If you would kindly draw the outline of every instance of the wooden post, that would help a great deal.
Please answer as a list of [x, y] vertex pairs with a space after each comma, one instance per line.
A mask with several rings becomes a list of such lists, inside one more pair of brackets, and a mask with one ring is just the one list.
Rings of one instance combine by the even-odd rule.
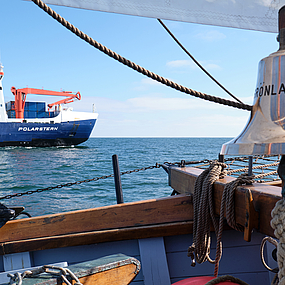
[[120, 172], [119, 167], [118, 157], [117, 155], [113, 155], [112, 158], [113, 166], [114, 176], [115, 186], [116, 192], [117, 204], [124, 203], [123, 198], [122, 188]]

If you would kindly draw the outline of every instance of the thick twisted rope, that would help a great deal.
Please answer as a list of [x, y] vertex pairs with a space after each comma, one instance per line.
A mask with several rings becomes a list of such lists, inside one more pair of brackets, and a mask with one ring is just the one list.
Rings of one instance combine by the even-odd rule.
[[[226, 164], [215, 161], [210, 164], [209, 168], [203, 171], [198, 177], [195, 183], [195, 186], [193, 200], [194, 211], [193, 230], [193, 242], [188, 250], [188, 254], [192, 259], [192, 266], [195, 266], [196, 262], [201, 263], [205, 262], [207, 260], [211, 263], [215, 263], [215, 267], [214, 276], [217, 277], [219, 267], [219, 263], [222, 253], [222, 235], [225, 210], [226, 212], [226, 220], [229, 225], [236, 230], [243, 231], [243, 226], [236, 224], [235, 217], [234, 192], [239, 185], [250, 184], [254, 182], [253, 177], [250, 177], [246, 174], [242, 174], [235, 180], [227, 184], [224, 189], [221, 202], [219, 223], [218, 225], [214, 215], [213, 199], [212, 196], [214, 182], [218, 179], [226, 175]], [[211, 221], [213, 225], [217, 239], [216, 254], [215, 260], [212, 260], [209, 255], [210, 253], [210, 245], [211, 241], [210, 234]]]
[[215, 218], [214, 213], [213, 201], [212, 196], [212, 188], [215, 181], [221, 177], [219, 176], [225, 175], [225, 170], [226, 164], [218, 162], [212, 162], [208, 169], [204, 170], [198, 177], [195, 183], [194, 195], [193, 200], [194, 211], [193, 232], [193, 241], [192, 245], [188, 248], [188, 256], [190, 256], [192, 260], [192, 266], [196, 266], [196, 261], [201, 264], [207, 260], [212, 263], [216, 262], [210, 258], [210, 243], [211, 245], [210, 229], [211, 221], [214, 227], [216, 234], [218, 233], [218, 225]]
[[[252, 170], [259, 169], [266, 169], [270, 167], [279, 165], [279, 162], [273, 162], [275, 163], [267, 164], [259, 165], [252, 167]], [[242, 168], [229, 170], [228, 169], [227, 174], [230, 175], [234, 173], [244, 171], [248, 171], [248, 167], [246, 167]], [[274, 174], [278, 172], [276, 171], [274, 171]]]
[[279, 242], [277, 246], [277, 261], [279, 269], [278, 276], [279, 281], [278, 285], [284, 285], [285, 283], [285, 202], [284, 198], [277, 202], [274, 208], [271, 213], [272, 218], [271, 222], [271, 226], [274, 230], [275, 237], [279, 239]]
[[32, 1], [57, 21], [73, 33], [94, 47], [107, 55], [112, 58], [140, 73], [167, 86], [192, 96], [196, 97], [213, 102], [229, 106], [236, 108], [251, 111], [253, 106], [245, 104], [228, 100], [196, 91], [178, 84], [165, 78], [158, 75], [146, 69], [123, 57], [104, 46], [93, 39], [86, 34], [81, 31], [63, 18], [44, 3], [40, 0], [30, 0]]
[[219, 228], [217, 238], [217, 243], [215, 263], [215, 267], [214, 276], [217, 277], [218, 273], [219, 266], [219, 262], [221, 258], [221, 250], [220, 248], [222, 243], [221, 242], [223, 229], [224, 213], [226, 208], [226, 220], [229, 226], [238, 231], [243, 231], [243, 227], [235, 222], [235, 212], [234, 195], [235, 191], [238, 186], [246, 184], [250, 184], [254, 182], [253, 176], [249, 176], [246, 174], [241, 174], [238, 178], [231, 182], [226, 184], [223, 193], [221, 202], [220, 213]]

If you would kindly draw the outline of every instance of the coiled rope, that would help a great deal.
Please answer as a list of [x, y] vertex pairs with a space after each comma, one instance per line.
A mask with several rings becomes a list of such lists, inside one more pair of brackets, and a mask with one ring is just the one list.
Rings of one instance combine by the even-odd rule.
[[[253, 176], [249, 176], [246, 174], [242, 174], [235, 180], [227, 184], [224, 189], [221, 202], [219, 223], [218, 225], [214, 215], [213, 199], [212, 196], [214, 182], [218, 179], [226, 175], [226, 164], [215, 161], [211, 163], [208, 169], [204, 170], [198, 177], [195, 184], [193, 202], [194, 210], [193, 233], [193, 243], [188, 249], [188, 254], [192, 259], [192, 266], [196, 265], [195, 258], [199, 264], [207, 260], [211, 263], [215, 263], [215, 267], [214, 276], [217, 277], [219, 268], [219, 264], [222, 254], [222, 235], [225, 210], [226, 212], [226, 220], [229, 226], [239, 231], [243, 231], [243, 227], [235, 222], [235, 216], [234, 211], [235, 207], [234, 202], [234, 194], [237, 187], [241, 185], [254, 183]], [[210, 237], [210, 221], [213, 225], [217, 239], [216, 254], [215, 260], [212, 260], [209, 255], [210, 253], [210, 246], [211, 242]]]
[[274, 230], [274, 234], [279, 240], [279, 242], [277, 246], [277, 261], [279, 269], [278, 273], [279, 285], [284, 285], [285, 283], [285, 199], [283, 198], [277, 202], [274, 208], [271, 213], [272, 218], [271, 222], [271, 226]]
[[165, 85], [172, 88], [192, 96], [202, 99], [221, 104], [236, 108], [251, 111], [253, 106], [245, 104], [228, 100], [196, 91], [178, 84], [165, 78], [158, 75], [146, 69], [123, 57], [104, 46], [90, 37], [84, 33], [67, 21], [57, 13], [40, 0], [30, 0], [32, 1], [62, 25], [79, 37], [94, 47], [107, 55], [123, 64], [144, 75]]
[[217, 238], [217, 243], [215, 263], [215, 267], [214, 276], [218, 275], [219, 266], [219, 262], [221, 258], [221, 254], [222, 250], [220, 248], [222, 244], [221, 240], [222, 240], [223, 225], [224, 219], [224, 213], [226, 208], [226, 220], [229, 226], [238, 231], [243, 231], [243, 227], [235, 222], [235, 213], [234, 194], [237, 187], [246, 184], [250, 184], [254, 182], [254, 176], [248, 176], [246, 173], [242, 174], [236, 179], [231, 182], [227, 183], [224, 189], [222, 197], [220, 211], [219, 228]]
[[225, 170], [226, 164], [214, 161], [210, 164], [209, 168], [203, 171], [198, 177], [195, 183], [194, 193], [193, 200], [194, 214], [193, 227], [193, 241], [192, 245], [188, 249], [188, 256], [190, 256], [192, 260], [192, 266], [196, 266], [196, 261], [201, 264], [207, 260], [211, 263], [216, 262], [210, 258], [210, 246], [211, 242], [210, 231], [210, 225], [212, 221], [214, 228], [217, 236], [218, 230], [218, 225], [214, 215], [214, 211], [212, 195], [212, 188], [215, 181], [226, 174]]

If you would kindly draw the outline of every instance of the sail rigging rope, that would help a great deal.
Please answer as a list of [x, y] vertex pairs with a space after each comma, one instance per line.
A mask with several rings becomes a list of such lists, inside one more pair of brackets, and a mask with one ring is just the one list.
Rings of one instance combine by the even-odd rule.
[[168, 28], [163, 22], [161, 19], [157, 19], [159, 22], [168, 33], [174, 40], [182, 49], [194, 62], [204, 73], [208, 76], [219, 86], [227, 93], [233, 98], [237, 101], [242, 104], [244, 104], [242, 101], [235, 96], [228, 90], [218, 81], [199, 63], [181, 43]]
[[200, 92], [191, 89], [178, 84], [165, 78], [158, 75], [146, 69], [123, 57], [104, 46], [93, 39], [84, 33], [67, 21], [57, 13], [49, 7], [41, 0], [31, 0], [38, 6], [65, 27], [80, 38], [107, 55], [127, 66], [140, 73], [167, 86], [192, 96], [220, 104], [240, 109], [251, 111], [252, 107], [251, 105], [243, 104], [229, 100], [210, 95]]

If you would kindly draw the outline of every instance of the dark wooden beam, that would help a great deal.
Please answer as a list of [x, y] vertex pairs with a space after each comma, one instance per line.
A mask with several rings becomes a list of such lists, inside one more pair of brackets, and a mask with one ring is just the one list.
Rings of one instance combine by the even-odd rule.
[[[235, 212], [236, 222], [244, 226], [247, 220], [246, 217], [246, 201], [245, 197], [248, 189], [251, 191], [252, 195], [254, 209], [259, 212], [259, 221], [251, 221], [258, 226], [257, 230], [266, 235], [274, 237], [274, 232], [270, 225], [271, 217], [271, 212], [277, 201], [281, 199], [281, 187], [260, 183], [255, 183], [251, 185], [239, 186], [235, 194]], [[172, 167], [169, 172], [169, 185], [179, 193], [188, 194], [194, 193], [194, 187], [196, 179], [203, 170], [191, 167]], [[213, 195], [215, 210], [215, 214], [219, 215], [220, 211], [221, 198], [225, 185], [229, 182], [233, 181], [235, 178], [227, 176], [226, 177], [215, 182]]]

